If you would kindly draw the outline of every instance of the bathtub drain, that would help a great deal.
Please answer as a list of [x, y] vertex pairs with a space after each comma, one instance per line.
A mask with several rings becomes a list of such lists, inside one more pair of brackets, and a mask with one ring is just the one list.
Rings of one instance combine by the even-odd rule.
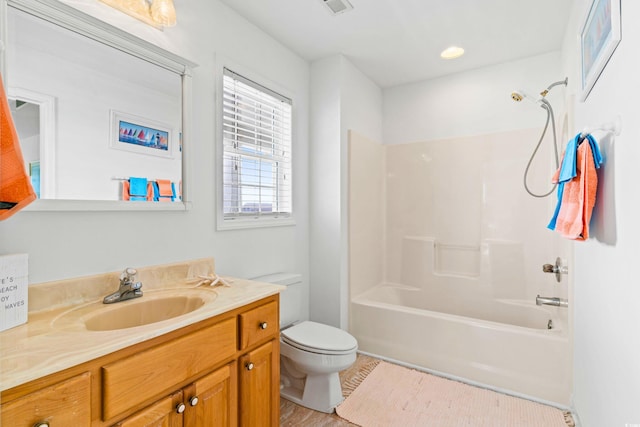
[[548, 321], [547, 328], [548, 329], [553, 329], [553, 321], [551, 319]]

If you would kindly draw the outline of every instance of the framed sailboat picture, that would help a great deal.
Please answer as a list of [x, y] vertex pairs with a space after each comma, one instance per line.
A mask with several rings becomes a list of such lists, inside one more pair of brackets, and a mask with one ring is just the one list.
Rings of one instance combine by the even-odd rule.
[[111, 110], [111, 139], [110, 143], [112, 148], [148, 155], [158, 156], [172, 158], [175, 145], [174, 140], [173, 130], [168, 126], [152, 120]]
[[590, 93], [621, 40], [621, 23], [620, 0], [593, 0], [589, 12], [584, 22], [580, 36], [581, 66], [581, 92], [580, 101], [584, 102]]

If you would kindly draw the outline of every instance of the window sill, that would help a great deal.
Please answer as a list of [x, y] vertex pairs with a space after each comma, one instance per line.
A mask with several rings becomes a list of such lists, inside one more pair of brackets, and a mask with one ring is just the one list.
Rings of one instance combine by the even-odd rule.
[[217, 230], [221, 231], [242, 229], [261, 228], [269, 227], [292, 226], [296, 225], [294, 217], [282, 218], [277, 218], [263, 217], [261, 218], [247, 218], [225, 219], [218, 219], [217, 224]]

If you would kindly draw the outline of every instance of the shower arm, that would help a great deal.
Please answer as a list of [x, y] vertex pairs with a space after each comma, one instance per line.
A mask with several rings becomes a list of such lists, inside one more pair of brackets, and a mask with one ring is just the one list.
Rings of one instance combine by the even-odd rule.
[[568, 84], [568, 77], [567, 77], [563, 80], [562, 80], [555, 82], [551, 84], [544, 90], [539, 94], [544, 98], [549, 92], [552, 88], [556, 86], [561, 85], [567, 86]]

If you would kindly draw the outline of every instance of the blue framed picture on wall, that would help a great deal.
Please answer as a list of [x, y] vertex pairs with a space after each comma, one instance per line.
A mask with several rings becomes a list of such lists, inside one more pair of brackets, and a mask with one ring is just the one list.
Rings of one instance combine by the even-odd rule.
[[173, 135], [173, 131], [167, 125], [147, 119], [115, 111], [111, 111], [112, 132], [111, 139], [111, 147], [118, 149], [142, 154], [165, 157], [172, 157], [175, 143], [172, 141]]
[[620, 0], [593, 0], [580, 34], [581, 62], [581, 91], [580, 102], [585, 101], [616, 48], [621, 39], [621, 29]]

